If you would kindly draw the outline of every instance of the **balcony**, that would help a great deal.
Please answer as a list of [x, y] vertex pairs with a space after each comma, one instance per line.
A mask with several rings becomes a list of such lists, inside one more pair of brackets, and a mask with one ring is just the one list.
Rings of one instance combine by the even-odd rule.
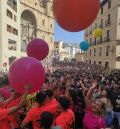
[[108, 37], [104, 37], [103, 43], [104, 42], [109, 42], [110, 40], [110, 38]]
[[97, 40], [96, 43], [99, 44], [100, 44], [100, 40]]
[[92, 41], [91, 47], [92, 45], [96, 45], [97, 41]]
[[105, 21], [105, 25], [106, 27], [111, 25], [111, 21], [112, 20], [108, 19]]

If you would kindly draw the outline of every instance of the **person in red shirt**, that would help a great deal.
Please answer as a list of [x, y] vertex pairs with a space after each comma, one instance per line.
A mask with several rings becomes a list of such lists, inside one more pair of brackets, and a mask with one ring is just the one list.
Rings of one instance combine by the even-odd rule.
[[59, 113], [60, 111], [60, 115], [56, 118], [54, 124], [55, 122], [55, 126], [59, 126], [63, 129], [73, 129], [74, 125], [74, 119], [75, 119], [73, 111], [69, 108], [70, 106], [70, 101], [67, 97], [63, 96], [59, 98], [58, 101], [59, 105], [58, 103], [58, 109], [57, 109]]
[[[15, 106], [8, 108], [7, 109], [3, 108], [4, 103], [3, 100], [0, 99], [0, 128], [3, 129], [11, 129], [11, 124], [8, 118], [8, 116], [12, 114], [17, 111], [24, 105], [25, 101], [26, 98], [30, 88], [30, 86], [26, 86], [25, 89], [25, 91], [21, 99], [21, 100], [17, 106]], [[6, 101], [6, 102], [10, 101], [11, 97], [10, 99]]]
[[36, 97], [37, 107], [33, 108], [28, 111], [27, 115], [23, 121], [21, 127], [22, 128], [23, 128], [29, 124], [31, 122], [32, 122], [33, 128], [36, 129], [40, 129], [41, 128], [39, 124], [40, 117], [42, 113], [42, 112], [47, 111], [51, 112], [53, 115], [56, 111], [57, 105], [46, 105], [47, 96], [44, 92], [41, 92], [37, 93]]
[[[20, 109], [19, 111], [15, 112], [12, 114], [8, 116], [8, 117], [10, 121], [13, 125], [15, 129], [18, 129], [21, 121], [20, 118], [20, 111], [24, 109]], [[11, 103], [6, 104], [6, 108], [10, 108], [14, 106], [17, 106], [19, 103], [21, 99], [21, 95], [18, 94], [17, 98], [16, 98], [10, 102]]]
[[47, 89], [49, 90], [46, 90], [47, 100], [46, 105], [56, 105], [57, 104], [57, 100], [54, 98], [54, 94], [52, 90], [51, 89]]

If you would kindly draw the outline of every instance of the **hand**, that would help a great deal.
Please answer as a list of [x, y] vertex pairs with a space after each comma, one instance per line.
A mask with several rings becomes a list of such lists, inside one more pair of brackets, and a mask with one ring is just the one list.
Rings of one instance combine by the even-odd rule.
[[91, 89], [94, 89], [92, 90], [96, 89], [97, 85], [97, 81], [94, 81], [92, 85]]

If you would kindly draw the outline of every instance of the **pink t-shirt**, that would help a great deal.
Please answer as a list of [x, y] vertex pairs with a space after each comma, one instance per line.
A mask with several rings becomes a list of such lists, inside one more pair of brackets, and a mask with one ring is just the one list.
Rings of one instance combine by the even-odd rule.
[[99, 129], [107, 127], [106, 126], [105, 120], [104, 117], [95, 116], [92, 112], [88, 111], [85, 115], [83, 122], [83, 125], [84, 129]]

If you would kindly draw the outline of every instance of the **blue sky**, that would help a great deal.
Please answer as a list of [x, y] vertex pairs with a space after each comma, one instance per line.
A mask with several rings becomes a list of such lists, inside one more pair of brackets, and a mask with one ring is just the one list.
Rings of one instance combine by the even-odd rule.
[[65, 42], [68, 42], [79, 43], [84, 40], [84, 32], [83, 31], [79, 32], [73, 32], [75, 33], [66, 31], [63, 29], [55, 22], [55, 27], [54, 25], [55, 29], [55, 41], [57, 41], [61, 40]]

